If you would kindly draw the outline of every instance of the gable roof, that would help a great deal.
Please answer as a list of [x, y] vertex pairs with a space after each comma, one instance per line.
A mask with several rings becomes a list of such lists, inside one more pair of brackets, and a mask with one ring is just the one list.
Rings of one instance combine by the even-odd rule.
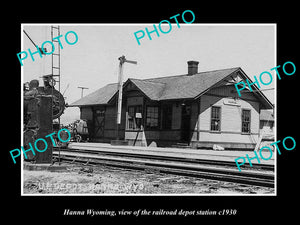
[[158, 101], [163, 93], [166, 87], [166, 84], [164, 83], [158, 82], [154, 82], [150, 80], [146, 80], [136, 79], [129, 78], [128, 81], [130, 81], [148, 97], [149, 99]]
[[[126, 87], [129, 83], [133, 83], [143, 94], [151, 100], [160, 101], [164, 100], [187, 99], [193, 99], [215, 84], [222, 80], [226, 77], [239, 70], [241, 68], [237, 67], [233, 68], [211, 71], [198, 73], [193, 75], [181, 75], [164, 77], [145, 79], [134, 79], [130, 78], [124, 83], [123, 87]], [[113, 96], [115, 97], [117, 93]]]
[[[217, 70], [197, 73], [193, 75], [186, 75], [188, 74], [146, 79], [136, 79], [130, 78], [124, 83], [123, 88], [130, 83], [132, 83], [147, 97], [151, 100], [160, 101], [164, 100], [187, 99], [196, 99], [211, 88], [217, 85], [228, 77], [237, 72], [245, 79], [250, 79], [242, 70], [239, 66], [234, 68], [223, 69]], [[80, 106], [95, 105], [108, 104], [117, 94], [117, 84], [109, 84], [102, 88], [98, 89], [98, 90], [71, 104], [70, 106]], [[262, 92], [260, 91], [254, 93], [263, 103], [266, 108], [271, 108], [272, 105]]]
[[160, 97], [159, 100], [183, 99], [195, 98], [209, 88], [231, 74], [239, 69], [239, 67], [235, 67], [237, 68], [233, 68], [202, 72], [192, 75], [181, 75], [177, 76], [148, 79], [153, 82], [158, 82], [165, 83], [165, 88]]

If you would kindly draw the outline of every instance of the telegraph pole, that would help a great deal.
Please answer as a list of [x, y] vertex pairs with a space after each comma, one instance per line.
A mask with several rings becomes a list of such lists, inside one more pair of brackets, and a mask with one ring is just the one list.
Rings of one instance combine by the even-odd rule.
[[86, 87], [79, 87], [77, 88], [81, 88], [81, 99], [83, 96], [83, 90], [86, 89], [90, 89]]

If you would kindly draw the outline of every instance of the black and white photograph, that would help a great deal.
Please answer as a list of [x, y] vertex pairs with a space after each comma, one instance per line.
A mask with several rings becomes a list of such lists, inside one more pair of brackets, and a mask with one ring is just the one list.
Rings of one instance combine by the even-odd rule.
[[[150, 24], [22, 24], [22, 52], [17, 56], [22, 65], [23, 107], [23, 145], [25, 152], [22, 157], [22, 195], [29, 195], [254, 195], [276, 195], [276, 149], [272, 143], [276, 141], [275, 131], [276, 121], [276, 80], [271, 75], [271, 68], [276, 67], [276, 24], [199, 24], [187, 23], [177, 24], [166, 21], [158, 25]], [[289, 73], [291, 65], [285, 65]]]
[[297, 139], [297, 42], [296, 5], [288, 2], [266, 4], [251, 2], [232, 4], [228, 2], [196, 2], [187, 2], [186, 7], [176, 3], [124, 2], [77, 2], [42, 4], [25, 3], [9, 8], [3, 19], [3, 70], [2, 96], [3, 164], [6, 177], [2, 180], [3, 194], [8, 196], [3, 202], [5, 219], [21, 218], [23, 223], [79, 224], [205, 224], [228, 224], [233, 222], [272, 223], [284, 219], [297, 221], [297, 165], [298, 156], [296, 143]]

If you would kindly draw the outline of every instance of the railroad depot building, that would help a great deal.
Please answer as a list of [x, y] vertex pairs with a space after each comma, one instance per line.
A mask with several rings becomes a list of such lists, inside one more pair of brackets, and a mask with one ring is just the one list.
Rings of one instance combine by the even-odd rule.
[[[128, 141], [130, 145], [146, 145], [167, 146], [186, 145], [196, 148], [211, 148], [215, 144], [228, 149], [254, 149], [260, 132], [260, 113], [262, 109], [272, 109], [273, 105], [256, 86], [252, 84], [253, 93], [244, 89], [240, 98], [233, 84], [246, 79], [251, 80], [240, 67], [203, 72], [198, 72], [198, 61], [188, 61], [188, 74], [147, 79], [128, 79], [123, 85], [123, 93], [121, 123], [119, 134], [120, 138]], [[116, 84], [109, 84], [78, 100], [69, 106], [80, 107], [80, 118], [87, 121], [91, 141], [98, 142], [109, 142], [116, 139], [116, 121], [118, 92]]]

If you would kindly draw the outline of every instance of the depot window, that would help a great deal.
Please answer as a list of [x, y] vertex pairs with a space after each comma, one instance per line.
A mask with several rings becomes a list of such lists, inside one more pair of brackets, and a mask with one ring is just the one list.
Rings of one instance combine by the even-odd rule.
[[221, 129], [220, 130], [221, 120], [221, 107], [213, 106], [211, 108], [211, 131], [220, 131]]
[[251, 116], [251, 111], [246, 109], [242, 109], [242, 133], [250, 133], [250, 132], [251, 128], [250, 130]]
[[150, 129], [154, 129], [158, 128], [158, 123], [159, 119], [158, 114], [159, 116], [158, 112], [158, 110], [159, 112], [158, 107], [154, 106], [147, 106], [146, 117], [146, 128]]

